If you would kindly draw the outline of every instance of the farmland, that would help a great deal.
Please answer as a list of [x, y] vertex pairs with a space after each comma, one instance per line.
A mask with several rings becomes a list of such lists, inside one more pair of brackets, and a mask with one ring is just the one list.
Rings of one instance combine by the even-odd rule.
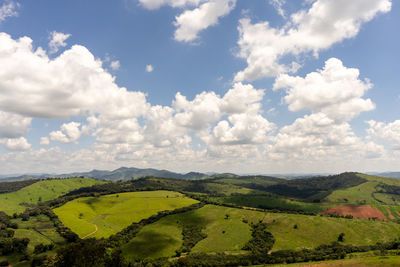
[[24, 203], [29, 204], [35, 204], [39, 202], [43, 202], [54, 199], [71, 191], [82, 187], [86, 187], [91, 186], [95, 184], [104, 183], [104, 182], [92, 179], [84, 178], [71, 178], [69, 179], [56, 179], [46, 180], [40, 181], [14, 192], [4, 194], [0, 194], [0, 211], [4, 211], [8, 214], [19, 213], [25, 211]]
[[[165, 191], [152, 191], [150, 192], [134, 192], [108, 195], [97, 197], [86, 197], [73, 200], [54, 210], [62, 222], [81, 237], [87, 236], [92, 233], [91, 237], [101, 238], [102, 237], [107, 237], [119, 231], [133, 223], [149, 217], [156, 214], [160, 211], [171, 210], [191, 205], [198, 202], [177, 192]], [[96, 232], [96, 225], [98, 229]]]
[[[197, 224], [202, 226], [207, 237], [196, 244], [192, 249], [192, 253], [210, 252], [243, 253], [242, 248], [251, 238], [250, 223], [255, 223], [261, 220], [267, 224], [268, 231], [272, 233], [276, 240], [273, 251], [291, 249], [314, 248], [322, 244], [327, 244], [337, 240], [340, 233], [345, 233], [346, 237], [344, 244], [370, 245], [379, 242], [388, 242], [394, 237], [400, 235], [400, 225], [393, 223], [353, 219], [335, 218], [278, 213], [269, 213], [209, 205], [197, 210], [166, 217], [153, 224], [144, 227], [139, 234], [122, 249], [128, 259], [144, 258], [170, 257], [175, 255], [175, 251], [182, 245], [181, 234], [181, 224]], [[367, 238], [364, 233], [369, 233]], [[297, 225], [296, 230], [293, 225]]]

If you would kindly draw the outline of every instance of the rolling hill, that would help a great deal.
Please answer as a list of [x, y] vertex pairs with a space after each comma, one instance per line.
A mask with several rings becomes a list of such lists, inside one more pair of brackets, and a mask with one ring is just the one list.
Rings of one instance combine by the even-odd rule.
[[8, 214], [18, 213], [23, 212], [26, 208], [25, 204], [36, 204], [39, 202], [43, 202], [54, 199], [71, 191], [82, 187], [86, 187], [91, 186], [97, 184], [101, 184], [105, 182], [93, 179], [83, 178], [70, 178], [68, 179], [55, 179], [38, 181], [32, 184], [22, 188], [17, 191], [8, 193], [0, 194], [0, 211], [3, 211]]

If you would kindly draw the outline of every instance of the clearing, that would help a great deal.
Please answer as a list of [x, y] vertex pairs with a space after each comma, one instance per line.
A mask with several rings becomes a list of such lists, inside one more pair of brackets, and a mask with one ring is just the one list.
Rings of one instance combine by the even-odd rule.
[[[86, 197], [73, 200], [58, 208], [54, 209], [54, 211], [62, 222], [81, 237], [84, 237], [91, 233], [90, 237], [100, 238], [107, 237], [120, 231], [133, 223], [149, 217], [156, 214], [161, 211], [172, 210], [198, 203], [198, 201], [187, 197], [180, 193], [169, 191], [144, 191], [142, 192], [133, 192], [108, 195], [97, 197]], [[92, 232], [96, 229], [95, 225], [99, 229], [94, 233]]]

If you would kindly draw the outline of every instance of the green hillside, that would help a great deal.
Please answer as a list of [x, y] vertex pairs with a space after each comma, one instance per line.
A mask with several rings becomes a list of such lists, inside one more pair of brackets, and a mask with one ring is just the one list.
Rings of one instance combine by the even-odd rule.
[[400, 204], [400, 195], [397, 193], [400, 193], [400, 180], [393, 178], [387, 178], [362, 174], [356, 174], [361, 178], [366, 180], [366, 182], [356, 186], [343, 189], [335, 190], [323, 200], [332, 203], [356, 204], [363, 205], [361, 204], [384, 205], [396, 205]]
[[9, 193], [4, 194], [0, 194], [0, 211], [4, 211], [8, 214], [19, 213], [24, 211], [26, 207], [21, 204], [25, 203], [30, 204], [35, 204], [41, 201], [43, 202], [54, 199], [71, 191], [79, 188], [84, 187], [91, 186], [96, 184], [105, 183], [94, 179], [80, 178], [68, 178], [70, 179], [65, 179], [43, 180], [30, 185], [23, 188], [17, 191]]
[[160, 211], [177, 209], [194, 204], [198, 202], [177, 192], [165, 191], [147, 191], [145, 192], [135, 192], [106, 195], [98, 197], [86, 197], [73, 200], [58, 208], [54, 209], [54, 211], [63, 223], [82, 238], [90, 236], [99, 238], [103, 237], [107, 237], [118, 232], [133, 223], [149, 217], [156, 214]]
[[268, 225], [267, 230], [272, 233], [276, 241], [272, 251], [291, 249], [313, 248], [336, 241], [340, 233], [345, 233], [346, 238], [343, 244], [356, 245], [371, 245], [377, 242], [388, 242], [400, 235], [400, 225], [395, 223], [363, 220], [325, 217], [278, 213], [268, 213], [210, 205], [206, 205], [202, 208], [181, 214], [171, 215], [143, 228], [136, 237], [123, 247], [123, 253], [130, 260], [147, 258], [170, 257], [175, 256], [175, 251], [181, 247], [182, 243], [181, 235], [182, 225], [189, 224], [200, 225], [207, 237], [196, 244], [191, 251], [194, 253], [207, 252], [205, 253], [225, 252], [233, 254], [245, 252], [240, 249], [251, 239], [250, 222], [256, 223], [261, 220]]

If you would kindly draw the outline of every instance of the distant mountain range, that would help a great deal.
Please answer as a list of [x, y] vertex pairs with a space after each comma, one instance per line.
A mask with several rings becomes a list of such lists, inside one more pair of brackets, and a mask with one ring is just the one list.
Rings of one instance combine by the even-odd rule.
[[102, 170], [93, 170], [89, 172], [78, 172], [63, 174], [40, 174], [24, 175], [9, 177], [0, 177], [3, 181], [12, 180], [23, 180], [34, 179], [55, 178], [80, 177], [80, 176], [94, 178], [104, 180], [109, 180], [113, 181], [118, 180], [127, 180], [133, 178], [135, 179], [143, 177], [150, 176], [162, 178], [170, 178], [192, 180], [196, 179], [200, 179], [209, 177], [209, 175], [202, 173], [195, 172], [191, 172], [184, 174], [177, 173], [166, 170], [161, 170], [150, 168], [144, 169], [122, 167], [112, 171]]
[[373, 173], [373, 175], [382, 176], [382, 177], [395, 178], [400, 178], [400, 172], [384, 172], [380, 173]]

